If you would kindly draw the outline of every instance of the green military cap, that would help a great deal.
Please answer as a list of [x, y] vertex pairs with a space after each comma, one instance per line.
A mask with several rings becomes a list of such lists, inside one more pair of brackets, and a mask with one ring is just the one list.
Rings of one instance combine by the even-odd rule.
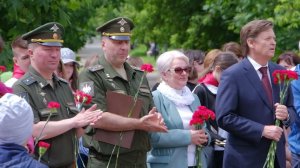
[[134, 27], [134, 25], [131, 19], [124, 17], [117, 17], [119, 18], [115, 18], [105, 23], [101, 26], [96, 29], [99, 33], [100, 31], [102, 36], [106, 36], [114, 40], [130, 40], [131, 32], [131, 31]]
[[62, 25], [56, 22], [49, 22], [29, 32], [22, 35], [22, 39], [27, 40], [29, 44], [30, 43], [38, 43], [45, 46], [62, 46], [63, 40], [61, 39], [64, 31], [64, 29]]

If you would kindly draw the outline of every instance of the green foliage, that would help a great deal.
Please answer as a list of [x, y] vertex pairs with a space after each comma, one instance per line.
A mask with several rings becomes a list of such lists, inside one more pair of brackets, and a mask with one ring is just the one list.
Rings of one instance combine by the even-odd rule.
[[[153, 41], [159, 45], [161, 51], [168, 48], [199, 49], [206, 51], [215, 48], [219, 48], [225, 43], [231, 41], [239, 42], [239, 33], [242, 26], [251, 20], [256, 19], [267, 19], [273, 21], [275, 25], [275, 31], [277, 38], [277, 46], [276, 55], [288, 50], [298, 50], [298, 42], [300, 38], [300, 34], [299, 30], [300, 24], [299, 20], [300, 14], [300, 1], [276, 0], [271, 1], [259, 0], [254, 1], [244, 0], [182, 0], [178, 1], [170, 0], [105, 0], [98, 1], [92, 0], [67, 0], [63, 1], [55, 0], [0, 0], [0, 13], [2, 17], [0, 19], [0, 33], [6, 42], [7, 46], [6, 50], [0, 55], [0, 65], [11, 65], [11, 52], [8, 47], [13, 38], [35, 28], [40, 25], [52, 21], [56, 21], [61, 23], [65, 26], [64, 45], [76, 51], [84, 45], [89, 38], [96, 35], [95, 28], [99, 26], [103, 23], [117, 16], [125, 16], [133, 19], [136, 26], [133, 32], [132, 41], [135, 45], [144, 46]], [[145, 49], [140, 49], [139, 47], [130, 53], [134, 55], [142, 55], [146, 53]]]
[[[43, 24], [48, 22], [55, 21], [60, 23], [64, 26], [65, 30], [64, 39], [64, 46], [68, 47], [76, 51], [86, 43], [87, 39], [95, 34], [95, 26], [89, 21], [94, 15], [97, 8], [102, 5], [102, 1], [86, 0], [67, 0], [63, 1], [57, 0], [11, 0], [7, 1], [3, 0], [0, 0], [1, 5], [0, 8], [0, 15], [2, 16], [0, 19], [0, 33], [3, 38], [8, 45], [16, 36], [21, 35]], [[11, 55], [4, 55], [4, 52], [1, 56], [0, 64], [5, 65], [12, 63], [7, 58], [11, 57]]]
[[154, 57], [152, 56], [143, 56], [142, 58], [144, 63], [153, 64], [151, 65], [156, 66], [156, 61]]
[[143, 62], [145, 63], [149, 63], [153, 65], [154, 67], [156, 63], [155, 57], [153, 56], [147, 56], [146, 54], [147, 50], [147, 46], [142, 44], [140, 44], [136, 46], [135, 47], [133, 50], [132, 49], [129, 55], [133, 57], [138, 57], [142, 58]]
[[127, 4], [131, 4], [135, 8], [130, 8], [131, 16], [136, 24], [133, 37], [137, 42], [146, 44], [151, 41], [155, 41], [161, 46], [167, 46], [171, 48], [196, 49], [201, 49], [205, 51], [214, 48], [219, 48], [225, 43], [231, 41], [239, 42], [239, 34], [241, 27], [251, 20], [258, 19], [267, 19], [273, 21], [275, 25], [275, 30], [277, 37], [277, 54], [287, 50], [297, 50], [297, 48], [300, 32], [297, 30], [299, 26], [300, 6], [300, 1], [275, 0], [273, 1], [255, 0], [257, 1], [241, 0], [234, 1], [226, 0], [183, 0], [179, 1], [167, 0], [126, 0]]
[[146, 45], [140, 45], [136, 46], [133, 50], [132, 49], [129, 55], [133, 57], [139, 57], [146, 56], [147, 49]]

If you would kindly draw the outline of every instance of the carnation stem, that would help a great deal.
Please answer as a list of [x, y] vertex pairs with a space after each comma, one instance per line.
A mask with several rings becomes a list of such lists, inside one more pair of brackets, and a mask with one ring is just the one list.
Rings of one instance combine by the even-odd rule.
[[49, 121], [52, 114], [52, 113], [51, 111], [41, 131], [39, 135], [35, 140], [34, 148], [35, 148], [39, 140], [41, 139], [42, 135], [43, 132], [46, 126]]
[[[277, 142], [273, 140], [271, 143], [271, 145], [268, 152], [267, 158], [264, 164], [263, 168], [274, 168], [274, 163], [276, 150], [277, 146]], [[276, 119], [275, 124], [275, 126], [279, 126], [280, 124], [280, 120]]]
[[[201, 162], [201, 146], [197, 145], [196, 146], [196, 155], [195, 153], [196, 161], [196, 166], [197, 168], [201, 168], [202, 167]], [[197, 124], [196, 126], [196, 130], [200, 130], [202, 128], [200, 124]]]

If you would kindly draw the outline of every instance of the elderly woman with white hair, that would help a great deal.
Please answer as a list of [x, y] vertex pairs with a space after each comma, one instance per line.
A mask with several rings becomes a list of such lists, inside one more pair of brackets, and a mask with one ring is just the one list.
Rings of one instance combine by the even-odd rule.
[[192, 93], [186, 85], [188, 80], [188, 76], [191, 69], [189, 66], [189, 59], [182, 52], [174, 50], [163, 53], [157, 60], [157, 69], [161, 75], [162, 81], [158, 86], [156, 91], [152, 92], [155, 105], [157, 109], [162, 115], [169, 131], [166, 133], [151, 133], [151, 142], [152, 148], [148, 155], [147, 161], [151, 168], [188, 168], [196, 167], [196, 158], [201, 156], [195, 156], [196, 150], [196, 145], [203, 145], [209, 143], [209, 138], [204, 129], [200, 130], [196, 130], [188, 124], [192, 118], [193, 113], [200, 104], [198, 97]]

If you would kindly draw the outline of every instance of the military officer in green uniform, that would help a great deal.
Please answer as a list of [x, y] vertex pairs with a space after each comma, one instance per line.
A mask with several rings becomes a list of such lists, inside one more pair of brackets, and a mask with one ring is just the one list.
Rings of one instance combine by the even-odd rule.
[[[41, 161], [51, 167], [70, 168], [74, 166], [74, 147], [75, 135], [80, 136], [83, 132], [82, 127], [96, 121], [101, 113], [98, 109], [96, 112], [96, 104], [86, 111], [82, 110], [79, 114], [75, 106], [74, 97], [68, 83], [64, 80], [56, 76], [54, 72], [57, 68], [60, 58], [60, 51], [63, 41], [61, 38], [63, 32], [63, 28], [61, 24], [53, 22], [41, 26], [23, 35], [22, 39], [29, 41], [28, 52], [30, 56], [31, 66], [26, 74], [14, 84], [13, 88], [15, 93], [28, 101], [32, 108], [34, 113], [34, 121], [33, 136], [35, 139], [42, 140], [49, 143], [50, 147], [42, 157]], [[55, 112], [51, 111], [47, 106], [50, 101], [58, 102], [61, 106]], [[38, 150], [38, 146], [35, 150], [35, 156], [39, 157]], [[49, 116], [50, 114], [50, 121], [46, 122]]]
[[[140, 114], [140, 118], [136, 119], [122, 116], [108, 112], [104, 112], [102, 115], [101, 122], [96, 122], [93, 126], [93, 128], [89, 127], [86, 130], [86, 135], [84, 135], [83, 140], [84, 145], [89, 148], [88, 168], [107, 168], [109, 160], [110, 161], [109, 167], [115, 167], [116, 161], [116, 151], [113, 153], [111, 161], [110, 158], [114, 145], [95, 140], [95, 136], [94, 135], [98, 128], [113, 131], [120, 131], [135, 130], [131, 148], [120, 148], [119, 157], [117, 161], [117, 168], [146, 168], [146, 158], [147, 152], [150, 148], [150, 144], [148, 134], [149, 131], [166, 132], [167, 129], [160, 115], [153, 106], [153, 101], [147, 79], [145, 77], [140, 88], [138, 87], [144, 72], [136, 68], [132, 68], [126, 61], [130, 48], [130, 41], [131, 31], [134, 27], [133, 22], [129, 19], [124, 17], [120, 17], [109, 21], [98, 28], [97, 31], [101, 33], [102, 37], [101, 41], [101, 45], [104, 55], [100, 57], [98, 64], [87, 69], [82, 72], [79, 77], [79, 86], [81, 90], [93, 96], [92, 102], [98, 105], [98, 107], [103, 111], [107, 111], [106, 96], [107, 91], [111, 91], [128, 95], [133, 96], [138, 92], [138, 98], [142, 100], [143, 104]], [[115, 101], [116, 106], [118, 106], [118, 98]]]

